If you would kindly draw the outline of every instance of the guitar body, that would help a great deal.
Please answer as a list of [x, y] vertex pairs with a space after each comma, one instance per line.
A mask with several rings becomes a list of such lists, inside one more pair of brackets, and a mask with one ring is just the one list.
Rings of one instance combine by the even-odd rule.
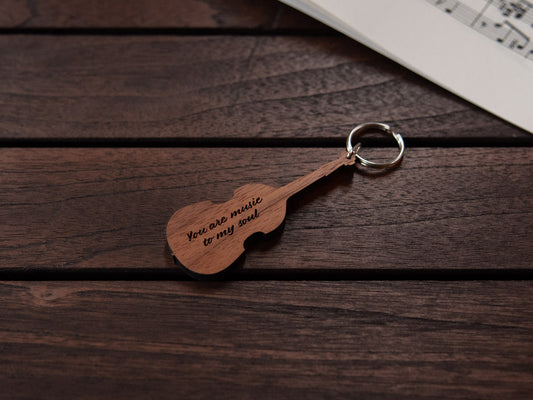
[[167, 226], [167, 241], [172, 252], [178, 261], [183, 267], [196, 274], [207, 275], [215, 274], [224, 270], [237, 260], [244, 251], [244, 243], [247, 238], [258, 232], [269, 233], [276, 229], [285, 219], [287, 198], [275, 188], [260, 184], [248, 184], [235, 190], [233, 198], [225, 203], [215, 203], [208, 201], [198, 203], [182, 208], [173, 214]]

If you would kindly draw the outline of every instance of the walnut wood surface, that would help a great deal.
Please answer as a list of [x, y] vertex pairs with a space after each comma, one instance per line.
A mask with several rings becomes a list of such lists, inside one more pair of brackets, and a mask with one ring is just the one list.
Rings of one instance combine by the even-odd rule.
[[0, 87], [0, 138], [242, 138], [331, 138], [346, 135], [356, 123], [375, 121], [388, 123], [409, 138], [531, 138], [529, 134], [465, 102], [345, 37], [257, 36], [90, 36], [0, 35], [0, 51], [2, 55]]
[[532, 283], [523, 281], [449, 282], [428, 281], [352, 282], [302, 282], [0, 282], [0, 299], [2, 306], [0, 333], [0, 399], [111, 398], [220, 398], [224, 399], [301, 398], [427, 399], [529, 399], [533, 388], [533, 308]]
[[[141, 0], [119, 1], [93, 0], [89, 1], [77, 0], [1, 0], [0, 5], [0, 27], [7, 28], [197, 28], [273, 28], [278, 13], [286, 13], [288, 8], [280, 5], [276, 0], [249, 1], [245, 0]], [[283, 19], [285, 24], [291, 21], [299, 26], [305, 23], [305, 18], [290, 16], [293, 12]]]
[[[252, 240], [242, 265], [243, 271], [274, 270], [352, 270], [409, 269], [434, 271], [441, 269], [531, 269], [533, 257], [531, 239], [533, 235], [533, 148], [409, 148], [401, 168], [382, 176], [372, 176], [341, 170], [289, 200], [287, 219], [281, 230], [261, 240]], [[3, 271], [149, 269], [172, 270], [176, 268], [166, 244], [165, 227], [171, 215], [180, 208], [202, 201], [224, 202], [231, 198], [235, 189], [248, 183], [259, 183], [278, 187], [312, 171], [338, 155], [338, 148], [271, 148], [77, 149], [12, 149], [0, 150], [0, 215], [1, 225], [0, 264]], [[369, 158], [389, 158], [395, 149], [361, 150]]]

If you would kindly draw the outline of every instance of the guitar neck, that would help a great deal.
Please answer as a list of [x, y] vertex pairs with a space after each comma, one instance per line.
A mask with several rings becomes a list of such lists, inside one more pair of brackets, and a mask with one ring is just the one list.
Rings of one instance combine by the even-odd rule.
[[285, 198], [287, 199], [309, 186], [320, 179], [329, 175], [344, 165], [354, 165], [355, 161], [355, 156], [348, 160], [344, 152], [340, 157], [323, 165], [316, 170], [291, 182], [284, 186], [283, 186], [276, 190], [276, 194], [281, 198]]

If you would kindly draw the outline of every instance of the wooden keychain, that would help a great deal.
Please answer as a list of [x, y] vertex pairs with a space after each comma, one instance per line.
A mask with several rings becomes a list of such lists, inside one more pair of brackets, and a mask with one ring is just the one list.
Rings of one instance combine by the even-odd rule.
[[[202, 276], [217, 274], [232, 265], [243, 253], [245, 240], [252, 235], [259, 232], [266, 234], [271, 232], [281, 225], [285, 218], [287, 200], [294, 195], [321, 178], [327, 176], [343, 166], [353, 166], [357, 162], [366, 167], [382, 169], [395, 167], [401, 163], [404, 153], [404, 143], [400, 134], [393, 132], [389, 126], [382, 123], [372, 122], [356, 126], [350, 133], [347, 139], [346, 150], [339, 158], [323, 165], [316, 170], [280, 188], [276, 188], [261, 184], [247, 184], [235, 190], [233, 198], [225, 203], [216, 203], [205, 201], [187, 206], [174, 213], [168, 223], [166, 232], [168, 244], [178, 263], [193, 275]], [[399, 147], [399, 153], [393, 161], [386, 163], [376, 163], [368, 160], [359, 155], [360, 143], [352, 147], [352, 139], [369, 130], [377, 130], [393, 136]]]

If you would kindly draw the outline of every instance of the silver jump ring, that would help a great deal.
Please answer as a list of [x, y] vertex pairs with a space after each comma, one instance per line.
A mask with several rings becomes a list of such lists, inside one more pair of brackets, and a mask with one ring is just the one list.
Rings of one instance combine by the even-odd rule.
[[[351, 158], [353, 154], [362, 166], [379, 169], [385, 169], [394, 167], [401, 163], [404, 153], [405, 148], [402, 136], [398, 133], [393, 132], [389, 125], [383, 123], [372, 122], [368, 123], [364, 123], [357, 126], [351, 131], [347, 139], [346, 146], [347, 154], [347, 158]], [[361, 146], [360, 143], [356, 143], [355, 150], [352, 144], [352, 138], [360, 136], [370, 130], [377, 130], [392, 135], [397, 142], [400, 150], [395, 159], [387, 163], [378, 163], [367, 160], [358, 154]]]

